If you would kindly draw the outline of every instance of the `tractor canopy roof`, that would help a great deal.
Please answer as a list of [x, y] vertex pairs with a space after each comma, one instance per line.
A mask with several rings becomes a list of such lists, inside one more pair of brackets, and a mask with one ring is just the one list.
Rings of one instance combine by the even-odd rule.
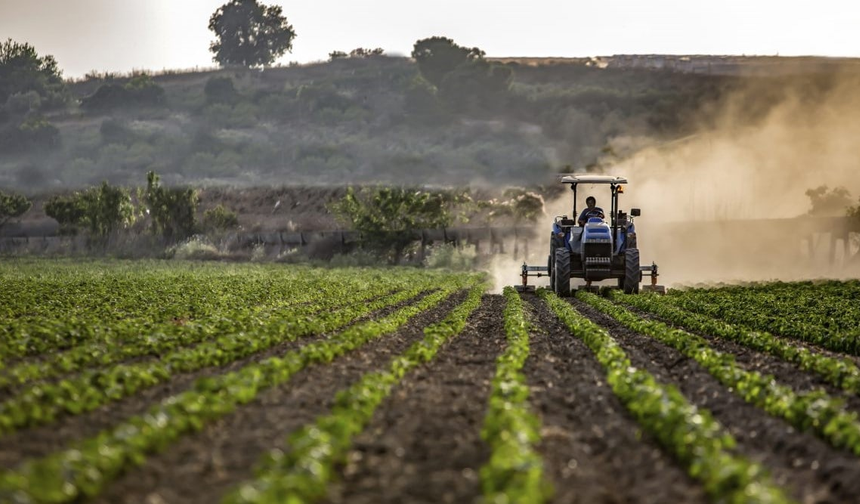
[[582, 175], [569, 175], [561, 177], [561, 183], [574, 184], [627, 184], [627, 178], [605, 175], [590, 175], [584, 174]]

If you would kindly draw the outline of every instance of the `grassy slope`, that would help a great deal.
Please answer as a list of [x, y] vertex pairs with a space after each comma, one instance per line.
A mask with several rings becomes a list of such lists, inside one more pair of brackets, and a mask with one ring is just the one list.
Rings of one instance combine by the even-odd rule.
[[[514, 83], [508, 96], [489, 105], [451, 108], [442, 104], [416, 105], [417, 66], [406, 58], [375, 58], [271, 69], [264, 72], [225, 70], [155, 76], [155, 81], [166, 91], [166, 106], [155, 109], [129, 109], [93, 114], [74, 106], [49, 117], [61, 131], [62, 147], [54, 152], [0, 157], [0, 185], [32, 191], [83, 186], [106, 179], [115, 183], [141, 185], [146, 170], [157, 169], [168, 183], [253, 186], [412, 181], [427, 184], [456, 184], [485, 181], [532, 182], [536, 173], [549, 174], [568, 163], [580, 167], [597, 160], [608, 139], [621, 135], [675, 136], [682, 134], [687, 118], [705, 102], [715, 99], [732, 79], [661, 72], [590, 68], [577, 61], [537, 66], [508, 62], [514, 70]], [[204, 94], [205, 83], [214, 76], [231, 77], [239, 95], [233, 104], [208, 104]], [[102, 82], [94, 79], [70, 85], [78, 99], [92, 94]]]

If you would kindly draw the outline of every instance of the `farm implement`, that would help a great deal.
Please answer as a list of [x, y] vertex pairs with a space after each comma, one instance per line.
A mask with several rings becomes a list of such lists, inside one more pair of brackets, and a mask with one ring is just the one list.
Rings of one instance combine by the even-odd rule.
[[[528, 277], [549, 276], [551, 290], [561, 297], [569, 297], [571, 292], [571, 278], [584, 279], [586, 290], [594, 290], [593, 282], [616, 279], [618, 288], [629, 294], [645, 291], [665, 293], [665, 287], [657, 284], [659, 273], [657, 263], [641, 267], [636, 231], [633, 218], [641, 215], [640, 209], [632, 208], [628, 214], [620, 210], [618, 200], [627, 182], [626, 178], [601, 175], [568, 175], [562, 177], [560, 183], [569, 184], [573, 194], [573, 217], [577, 216], [577, 191], [580, 184], [609, 186], [611, 197], [611, 207], [607, 217], [601, 208], [597, 207], [592, 196], [587, 199], [587, 206], [577, 219], [563, 215], [555, 217], [550, 238], [550, 251], [546, 266], [534, 266], [523, 263], [521, 272], [522, 284], [515, 287], [521, 292], [533, 290], [534, 286], [528, 284]], [[650, 284], [640, 286], [644, 276], [650, 276]]]

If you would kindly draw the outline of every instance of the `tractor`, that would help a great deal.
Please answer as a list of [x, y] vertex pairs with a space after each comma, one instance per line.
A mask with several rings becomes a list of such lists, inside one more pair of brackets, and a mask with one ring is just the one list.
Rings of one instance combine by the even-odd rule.
[[[616, 279], [618, 288], [629, 294], [639, 293], [643, 274], [651, 277], [650, 285], [642, 286], [641, 290], [665, 293], [665, 287], [657, 285], [658, 267], [654, 262], [649, 266], [641, 266], [636, 233], [633, 218], [641, 215], [640, 208], [631, 209], [629, 215], [618, 208], [619, 195], [624, 193], [623, 184], [627, 183], [626, 178], [601, 175], [566, 175], [561, 178], [560, 183], [569, 184], [573, 194], [573, 218], [563, 215], [555, 217], [550, 238], [550, 251], [546, 266], [522, 266], [522, 285], [516, 287], [521, 291], [529, 290], [528, 276], [549, 276], [551, 289], [560, 297], [569, 297], [571, 290], [571, 278], [584, 279], [586, 289], [593, 290], [592, 282]], [[611, 196], [611, 205], [608, 217], [597, 207], [587, 207], [577, 221], [577, 189], [579, 184], [598, 185], [608, 185]]]

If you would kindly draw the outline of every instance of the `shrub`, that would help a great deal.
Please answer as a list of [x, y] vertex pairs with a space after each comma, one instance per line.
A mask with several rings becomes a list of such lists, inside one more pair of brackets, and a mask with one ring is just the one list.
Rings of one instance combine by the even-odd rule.
[[54, 196], [45, 203], [44, 208], [46, 215], [59, 221], [61, 234], [74, 234], [82, 227], [87, 229], [92, 236], [105, 237], [115, 230], [128, 226], [134, 222], [134, 210], [128, 190], [124, 188], [109, 185], [106, 181], [101, 186], [88, 189], [82, 192], [76, 192], [68, 196]]
[[455, 199], [450, 194], [439, 192], [431, 192], [413, 188], [391, 187], [363, 188], [357, 191], [350, 187], [344, 197], [339, 201], [331, 205], [331, 209], [343, 223], [348, 224], [361, 233], [361, 242], [363, 248], [370, 248], [391, 253], [390, 260], [395, 263], [399, 260], [407, 246], [414, 241], [414, 232], [421, 229], [443, 228], [451, 225], [452, 217], [448, 207]]
[[169, 240], [183, 239], [192, 235], [196, 224], [196, 211], [198, 203], [197, 191], [190, 188], [166, 188], [161, 186], [159, 176], [150, 170], [147, 174], [147, 188], [143, 195], [143, 201], [147, 206], [152, 219], [153, 231], [160, 234]]
[[60, 146], [60, 134], [58, 129], [44, 118], [38, 117], [32, 117], [16, 127], [8, 127], [0, 133], [0, 150], [13, 153], [28, 152], [39, 150], [54, 150]]
[[11, 219], [19, 217], [28, 211], [32, 206], [32, 202], [25, 196], [20, 194], [7, 194], [0, 190], [0, 229]]
[[195, 235], [183, 242], [168, 248], [166, 252], [167, 257], [179, 260], [212, 260], [221, 258], [221, 254], [215, 246], [209, 242], [204, 236]]
[[99, 130], [100, 134], [104, 143], [109, 144], [115, 143], [118, 144], [123, 144], [131, 142], [134, 138], [134, 134], [127, 126], [124, 121], [113, 118], [109, 118], [102, 121]]
[[142, 74], [133, 78], [126, 84], [106, 83], [99, 87], [94, 94], [84, 98], [81, 102], [81, 107], [87, 110], [96, 111], [104, 111], [116, 108], [135, 106], [160, 106], [165, 104], [165, 92], [163, 88], [155, 83], [148, 75]]
[[204, 226], [210, 229], [221, 231], [237, 227], [238, 225], [238, 218], [236, 213], [219, 204], [215, 207], [204, 212], [204, 218], [203, 220]]
[[10, 95], [6, 102], [5, 107], [8, 112], [15, 114], [23, 114], [32, 111], [36, 111], [40, 109], [42, 100], [38, 92], [31, 90], [32, 91], [17, 93]]
[[234, 86], [233, 80], [229, 77], [211, 77], [206, 83], [204, 89], [204, 93], [207, 103], [222, 103], [233, 104], [238, 98], [238, 94]]
[[430, 248], [429, 255], [425, 258], [424, 265], [430, 268], [441, 268], [462, 271], [473, 270], [477, 256], [476, 247], [472, 245], [465, 246], [461, 249], [451, 244], [444, 244]]

